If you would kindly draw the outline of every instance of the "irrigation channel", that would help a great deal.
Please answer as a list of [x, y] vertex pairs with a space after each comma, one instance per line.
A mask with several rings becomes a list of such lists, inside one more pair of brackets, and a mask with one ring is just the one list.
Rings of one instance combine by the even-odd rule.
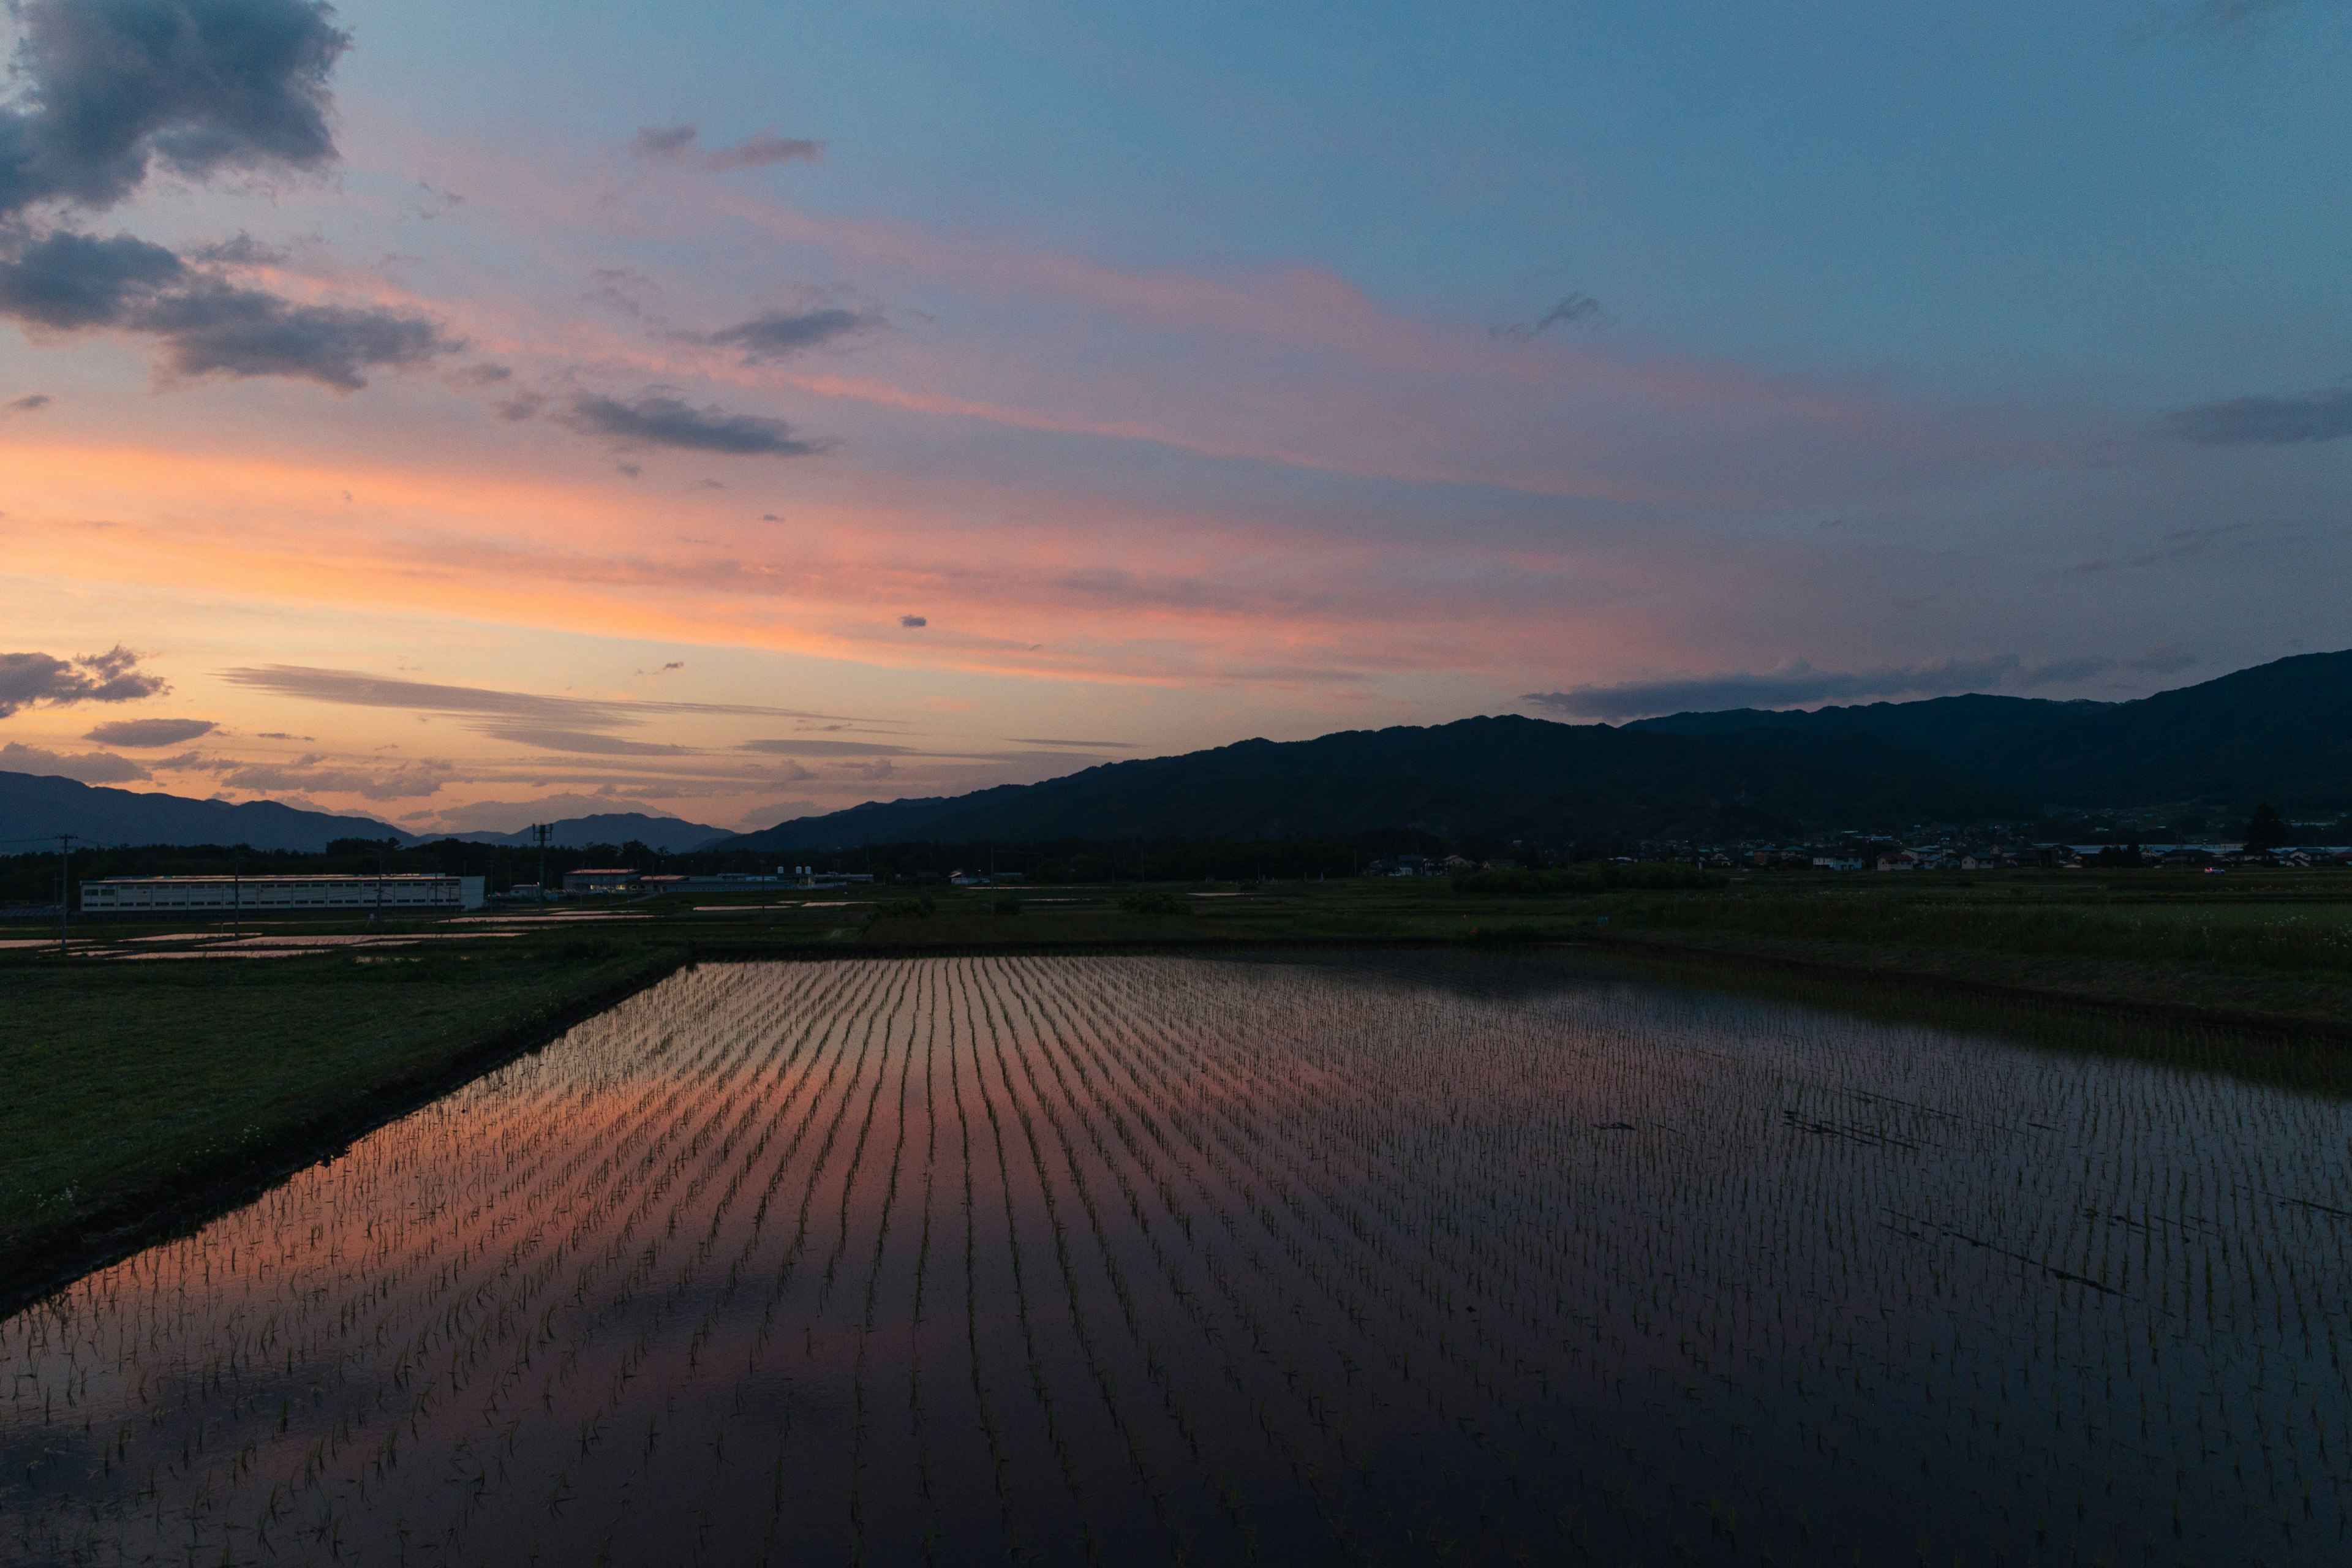
[[1391, 953], [1315, 959], [968, 958], [703, 966], [682, 973], [184, 1238], [154, 1247], [0, 1325], [0, 1555], [16, 1562], [709, 1563], [948, 1562], [2346, 1563], [2352, 1441], [2346, 1364], [2352, 1112], [2343, 1100], [2188, 1062], [2152, 1062], [1632, 978], [1563, 956]]

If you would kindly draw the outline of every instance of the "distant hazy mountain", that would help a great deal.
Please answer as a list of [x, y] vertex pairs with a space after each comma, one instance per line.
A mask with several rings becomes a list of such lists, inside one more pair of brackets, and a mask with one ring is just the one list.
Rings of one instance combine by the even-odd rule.
[[1794, 713], [1751, 710], [1674, 715], [1614, 728], [1506, 717], [1339, 734], [1285, 744], [1258, 740], [1181, 756], [1115, 763], [1042, 783], [948, 797], [873, 803], [724, 841], [732, 848], [826, 851], [880, 842], [1183, 836], [1270, 837], [1407, 826], [1448, 835], [1733, 838], [1797, 830], [2032, 818], [2046, 805], [2094, 807], [2194, 801], [2231, 813], [2265, 798], [2292, 812], [2352, 808], [2352, 652], [2295, 657], [2138, 700], [2113, 703], [1965, 696]]
[[1470, 719], [1442, 726], [1344, 732], [1292, 743], [1257, 740], [1176, 757], [1118, 762], [1032, 785], [1001, 787], [956, 797], [870, 804], [725, 841], [728, 848], [827, 850], [895, 840], [972, 840], [1182, 836], [1242, 837], [1350, 833], [1377, 827], [1415, 827], [1444, 835], [1738, 837], [1814, 827], [1889, 826], [2031, 815], [2032, 802], [2000, 786], [1864, 737], [1833, 737], [1792, 747], [1759, 748], [1595, 725], [1577, 726], [1513, 716]]
[[1990, 779], [2049, 803], [2075, 806], [2126, 806], [2189, 801], [2238, 812], [2265, 799], [2287, 812], [2331, 812], [2352, 808], [2352, 651], [2292, 657], [2193, 685], [2125, 702], [2054, 701], [1979, 695], [1787, 712], [1745, 710], [1685, 714], [1637, 721], [1626, 729], [1766, 747], [1844, 737], [1870, 739]]
[[[674, 853], [696, 848], [730, 837], [727, 830], [671, 817], [635, 813], [604, 813], [557, 820], [548, 825], [552, 828], [550, 842], [556, 847], [579, 847], [598, 844], [619, 846], [635, 839], [655, 849]], [[431, 840], [449, 837], [477, 843], [507, 846], [530, 846], [536, 842], [528, 829], [509, 833], [478, 832], [425, 836]]]
[[[340, 837], [411, 837], [377, 820], [301, 810], [269, 801], [238, 805], [89, 785], [60, 777], [0, 771], [0, 840], [36, 839], [68, 833], [95, 843], [121, 845], [248, 845], [255, 848], [317, 852]], [[12, 852], [38, 847], [37, 844], [11, 846]]]

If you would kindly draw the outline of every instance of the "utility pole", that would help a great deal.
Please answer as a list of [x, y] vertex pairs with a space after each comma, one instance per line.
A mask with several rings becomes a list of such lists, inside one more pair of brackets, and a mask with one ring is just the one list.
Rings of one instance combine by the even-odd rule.
[[241, 940], [241, 851], [233, 858], [233, 940]]
[[551, 825], [531, 825], [530, 829], [539, 847], [539, 901], [543, 909], [548, 900], [546, 859], [546, 851], [549, 838], [551, 832]]
[[69, 935], [69, 918], [72, 891], [70, 879], [70, 845], [78, 836], [63, 834], [58, 836], [61, 854], [60, 902], [60, 955], [67, 953]]

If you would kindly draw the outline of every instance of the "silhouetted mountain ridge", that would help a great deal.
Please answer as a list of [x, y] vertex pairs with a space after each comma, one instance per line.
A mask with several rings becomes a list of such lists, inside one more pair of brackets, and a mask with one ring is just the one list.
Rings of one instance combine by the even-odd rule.
[[1291, 743], [1255, 740], [1183, 755], [1109, 763], [1057, 779], [956, 796], [872, 803], [723, 841], [728, 848], [831, 851], [873, 842], [1145, 837], [1278, 837], [1411, 826], [1446, 836], [1728, 839], [1825, 829], [2031, 819], [2047, 805], [2089, 808], [2194, 802], [2233, 813], [2266, 798], [2290, 812], [2352, 807], [2352, 651], [2296, 657], [2129, 702], [1969, 695], [1795, 712], [1747, 710], [1675, 715], [1622, 725], [1572, 725], [1515, 716], [1339, 733]]

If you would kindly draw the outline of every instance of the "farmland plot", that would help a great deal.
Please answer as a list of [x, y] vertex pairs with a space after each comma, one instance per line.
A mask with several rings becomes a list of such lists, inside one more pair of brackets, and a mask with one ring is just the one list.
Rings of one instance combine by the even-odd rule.
[[0, 1559], [23, 1562], [1193, 1562], [2342, 1563], [2352, 1458], [2346, 1245], [2352, 1237], [2352, 1117], [2341, 1100], [2239, 1078], [1620, 979], [1541, 957], [1389, 954], [1377, 960], [959, 959], [704, 967], [681, 974], [185, 1238], [152, 1248], [0, 1325]]

